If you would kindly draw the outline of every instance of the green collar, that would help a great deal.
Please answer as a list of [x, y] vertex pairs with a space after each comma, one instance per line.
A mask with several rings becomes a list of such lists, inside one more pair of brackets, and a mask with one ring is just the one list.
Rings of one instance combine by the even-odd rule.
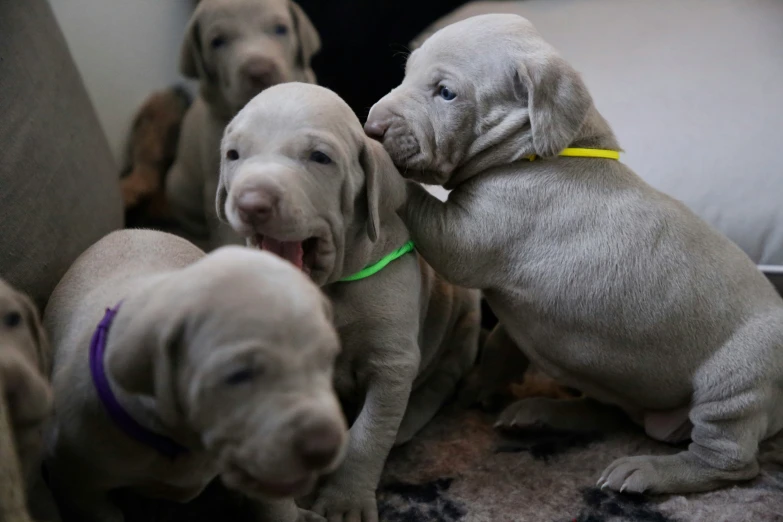
[[377, 262], [366, 267], [360, 271], [352, 275], [339, 280], [339, 282], [350, 282], [360, 280], [372, 276], [384, 268], [393, 261], [414, 250], [414, 245], [413, 241], [409, 241], [400, 248], [385, 256]]

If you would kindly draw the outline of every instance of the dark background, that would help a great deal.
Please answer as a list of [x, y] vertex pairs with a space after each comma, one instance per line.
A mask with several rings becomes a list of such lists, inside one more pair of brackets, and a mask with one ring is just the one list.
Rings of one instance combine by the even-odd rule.
[[335, 91], [350, 105], [363, 123], [371, 106], [402, 81], [408, 43], [432, 23], [467, 2], [463, 0], [297, 0], [298, 4], [304, 9], [321, 35], [323, 46], [321, 52], [313, 59], [313, 67], [319, 84]]

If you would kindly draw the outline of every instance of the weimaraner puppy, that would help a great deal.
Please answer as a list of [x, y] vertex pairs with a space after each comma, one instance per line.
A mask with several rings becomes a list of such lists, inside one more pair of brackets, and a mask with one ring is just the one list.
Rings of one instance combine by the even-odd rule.
[[32, 488], [40, 477], [36, 470], [40, 463], [43, 425], [51, 410], [52, 396], [48, 379], [48, 343], [36, 308], [30, 299], [0, 279], [0, 520], [12, 522], [26, 522], [30, 520], [26, 505], [27, 490]]
[[423, 257], [453, 283], [481, 289], [502, 325], [487, 343], [517, 344], [527, 358], [562, 383], [581, 390], [590, 398], [564, 401], [540, 399], [513, 403], [499, 418], [500, 427], [542, 426], [559, 429], [602, 429], [614, 422], [617, 406], [659, 440], [692, 441], [687, 450], [670, 456], [627, 456], [610, 463], [598, 484], [619, 491], [673, 493], [700, 491], [758, 475], [758, 443], [783, 428], [783, 301], [752, 261], [732, 242], [702, 221], [681, 203], [653, 189], [617, 159], [618, 143], [607, 122], [600, 116], [581, 77], [540, 36], [526, 19], [513, 15], [483, 15], [459, 22], [436, 33], [408, 58], [405, 81], [372, 108], [365, 131], [380, 140], [405, 176], [453, 189], [444, 203], [411, 182], [407, 204], [400, 211]]
[[176, 160], [166, 178], [166, 198], [180, 234], [209, 250], [225, 244], [244, 244], [244, 240], [216, 218], [214, 208], [220, 166], [219, 145], [225, 126], [238, 111], [254, 96], [271, 85], [292, 81], [316, 82], [310, 65], [311, 59], [321, 47], [319, 35], [309, 19], [299, 6], [290, 0], [200, 0], [188, 26], [182, 47], [180, 69], [183, 75], [199, 80], [200, 93], [184, 117]]
[[340, 343], [331, 322], [330, 304], [312, 282], [278, 257], [238, 246], [223, 247], [207, 255], [187, 241], [169, 234], [145, 230], [126, 230], [110, 234], [85, 252], [65, 275], [48, 303], [44, 321], [55, 350], [53, 378], [55, 417], [47, 436], [46, 464], [55, 494], [80, 520], [107, 522], [123, 521], [123, 515], [106, 497], [114, 489], [131, 489], [145, 496], [187, 502], [196, 496], [218, 475], [227, 486], [259, 500], [261, 519], [270, 522], [317, 520], [313, 515], [297, 509], [292, 498], [312, 490], [319, 475], [335, 469], [343, 455], [348, 431], [331, 381]]
[[222, 144], [221, 178], [216, 211], [255, 247], [277, 253], [307, 273], [321, 287], [334, 305], [334, 319], [343, 347], [335, 372], [336, 390], [353, 420], [346, 459], [340, 468], [324, 482], [312, 508], [332, 521], [376, 522], [378, 518], [375, 491], [391, 446], [408, 441], [433, 417], [474, 362], [478, 348], [480, 321], [479, 293], [447, 284], [416, 254], [408, 253], [409, 233], [394, 209], [403, 203], [405, 184], [380, 144], [365, 137], [360, 122], [344, 101], [327, 89], [313, 85], [293, 83], [272, 87], [251, 101], [228, 126]]

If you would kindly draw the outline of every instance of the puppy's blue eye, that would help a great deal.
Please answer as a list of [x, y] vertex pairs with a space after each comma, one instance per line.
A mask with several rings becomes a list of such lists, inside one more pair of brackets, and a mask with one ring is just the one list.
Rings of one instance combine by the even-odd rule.
[[6, 314], [3, 318], [3, 323], [6, 327], [11, 328], [15, 328], [21, 324], [22, 320], [21, 313], [14, 311]]
[[323, 152], [317, 151], [313, 151], [310, 156], [310, 160], [317, 163], [325, 165], [331, 164], [332, 162], [331, 158]]
[[251, 368], [247, 368], [234, 372], [224, 379], [224, 383], [232, 386], [246, 383], [254, 380], [258, 373], [255, 369]]
[[211, 40], [210, 45], [213, 49], [217, 49], [225, 45], [226, 41], [225, 37], [221, 36], [216, 36]]
[[287, 26], [282, 24], [277, 24], [274, 29], [275, 34], [279, 36], [283, 36], [287, 35], [289, 30]]
[[458, 95], [446, 87], [445, 86], [441, 86], [438, 92], [439, 96], [443, 98], [444, 100], [449, 101], [454, 100], [457, 96]]

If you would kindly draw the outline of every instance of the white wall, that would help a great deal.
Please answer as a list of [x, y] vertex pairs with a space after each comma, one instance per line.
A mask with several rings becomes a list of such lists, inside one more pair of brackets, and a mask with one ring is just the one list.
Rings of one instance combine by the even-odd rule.
[[182, 81], [178, 73], [179, 48], [186, 24], [194, 5], [193, 0], [49, 0], [70, 48], [116, 157], [121, 158], [125, 138], [135, 111], [150, 92]]

